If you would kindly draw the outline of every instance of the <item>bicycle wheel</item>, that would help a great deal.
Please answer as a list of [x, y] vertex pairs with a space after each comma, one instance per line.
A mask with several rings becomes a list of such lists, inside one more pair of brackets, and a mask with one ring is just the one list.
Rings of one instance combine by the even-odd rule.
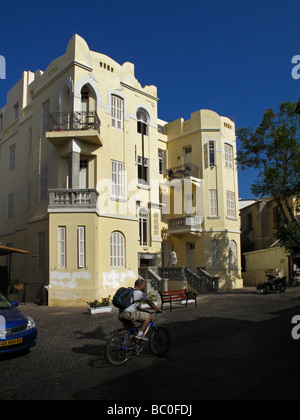
[[118, 366], [124, 363], [128, 360], [129, 356], [129, 352], [125, 350], [124, 349], [123, 347], [126, 336], [126, 334], [117, 334], [114, 336], [107, 342], [105, 350], [106, 360], [107, 358], [108, 362], [114, 366]]
[[170, 337], [168, 331], [163, 327], [153, 327], [153, 328], [150, 334], [149, 341], [149, 346], [152, 353], [156, 356], [161, 357], [165, 355], [168, 351], [170, 346]]

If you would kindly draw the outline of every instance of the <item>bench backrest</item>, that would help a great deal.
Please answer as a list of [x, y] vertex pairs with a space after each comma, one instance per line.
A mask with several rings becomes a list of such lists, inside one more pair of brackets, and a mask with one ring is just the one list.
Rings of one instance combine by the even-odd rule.
[[179, 299], [186, 298], [187, 294], [187, 292], [184, 288], [184, 290], [176, 290], [160, 292], [162, 298], [166, 298], [171, 297], [173, 299]]

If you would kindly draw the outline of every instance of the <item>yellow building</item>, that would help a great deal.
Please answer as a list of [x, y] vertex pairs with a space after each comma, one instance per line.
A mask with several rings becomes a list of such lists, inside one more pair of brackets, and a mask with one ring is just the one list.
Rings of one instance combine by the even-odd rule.
[[[176, 253], [179, 266], [188, 266], [195, 275], [199, 267], [220, 278], [220, 286], [241, 287], [237, 173], [234, 161], [236, 148], [234, 122], [211, 111], [204, 110], [193, 113], [188, 121], [178, 120], [167, 124], [157, 117], [157, 90], [155, 86], [141, 86], [135, 76], [133, 63], [120, 65], [107, 56], [90, 50], [84, 39], [75, 34], [67, 46], [66, 53], [52, 62], [45, 71], [24, 72], [22, 78], [7, 94], [7, 103], [0, 111], [0, 189], [2, 199], [0, 203], [0, 240], [2, 244], [28, 250], [28, 256], [13, 256], [11, 267], [11, 283], [26, 283], [26, 298], [33, 299], [47, 287], [50, 305], [84, 305], [86, 301], [113, 294], [120, 285], [132, 285], [139, 273], [139, 266], [170, 267], [171, 251]], [[162, 273], [156, 269], [158, 280]], [[179, 210], [178, 201], [184, 204]]]

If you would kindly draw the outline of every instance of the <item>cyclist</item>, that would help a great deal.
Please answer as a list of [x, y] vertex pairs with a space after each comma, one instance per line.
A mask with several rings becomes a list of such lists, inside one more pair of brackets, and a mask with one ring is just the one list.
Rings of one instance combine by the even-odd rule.
[[134, 321], [141, 321], [142, 325], [136, 337], [136, 338], [147, 341], [148, 340], [145, 336], [145, 332], [149, 324], [151, 319], [151, 315], [149, 313], [142, 311], [139, 305], [141, 300], [145, 301], [149, 306], [159, 312], [163, 312], [157, 306], [148, 299], [146, 294], [142, 291], [145, 289], [146, 283], [144, 280], [140, 279], [136, 280], [134, 285], [133, 300], [130, 306], [123, 310], [120, 310], [119, 314], [119, 318], [121, 322], [127, 322], [134, 323]]

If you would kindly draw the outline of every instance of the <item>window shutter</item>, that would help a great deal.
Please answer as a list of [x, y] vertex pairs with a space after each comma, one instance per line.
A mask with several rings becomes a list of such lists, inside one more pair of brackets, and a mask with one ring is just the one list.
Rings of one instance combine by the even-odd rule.
[[83, 226], [78, 226], [78, 267], [80, 268], [84, 268], [85, 266], [85, 227]]

